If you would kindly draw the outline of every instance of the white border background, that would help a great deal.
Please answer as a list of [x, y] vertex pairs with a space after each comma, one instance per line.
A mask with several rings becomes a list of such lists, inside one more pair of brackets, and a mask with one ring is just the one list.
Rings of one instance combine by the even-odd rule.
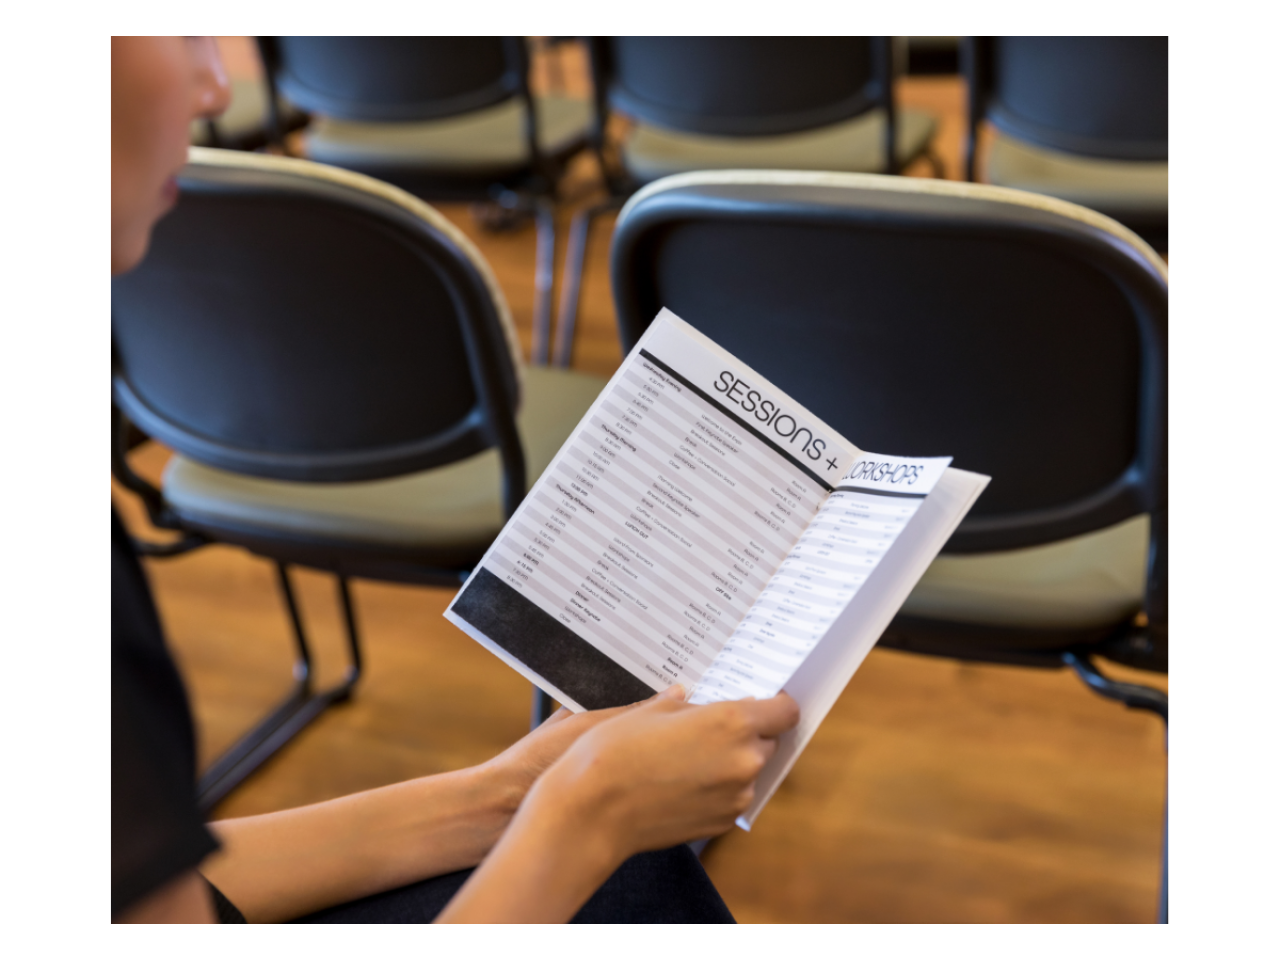
[[[17, 957], [38, 948], [222, 955], [233, 937], [256, 953], [304, 950], [316, 956], [376, 955], [386, 948], [431, 955], [480, 949], [557, 957], [594, 947], [612, 958], [706, 950], [763, 957], [832, 948], [857, 955], [1117, 956], [1146, 948], [1229, 955], [1275, 940], [1277, 811], [1274, 689], [1280, 679], [1280, 632], [1268, 604], [1276, 595], [1277, 510], [1265, 491], [1275, 488], [1280, 349], [1273, 279], [1276, 226], [1276, 47], [1258, 6], [1083, 2], [1068, 5], [915, 3], [887, 15], [872, 5], [651, 2], [640, 4], [348, 4], [228, 1], [203, 7], [154, 2], [27, 4], [10, 8], [7, 55], [0, 64], [6, 110], [3, 241], [6, 450], [7, 689], [4, 698], [7, 940]], [[581, 929], [311, 931], [244, 933], [108, 928], [109, 826], [109, 592], [107, 499], [109, 34], [189, 27], [325, 33], [491, 33], [499, 23], [511, 33], [855, 33], [934, 34], [965, 27], [976, 33], [1170, 33], [1174, 299], [1171, 314], [1171, 458], [1174, 714], [1170, 769], [1171, 914], [1178, 936], [1156, 930], [885, 927], [658, 932]]]

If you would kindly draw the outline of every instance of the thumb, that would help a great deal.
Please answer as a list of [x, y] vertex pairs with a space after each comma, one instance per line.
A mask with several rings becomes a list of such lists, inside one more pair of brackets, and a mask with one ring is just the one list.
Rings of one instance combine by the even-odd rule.
[[771, 738], [795, 727], [800, 719], [800, 710], [797, 702], [784, 691], [773, 697], [763, 700], [752, 701], [744, 703], [751, 717], [757, 733], [761, 736]]
[[687, 692], [682, 684], [676, 683], [668, 687], [655, 698], [664, 700], [668, 699], [684, 702], [687, 698]]

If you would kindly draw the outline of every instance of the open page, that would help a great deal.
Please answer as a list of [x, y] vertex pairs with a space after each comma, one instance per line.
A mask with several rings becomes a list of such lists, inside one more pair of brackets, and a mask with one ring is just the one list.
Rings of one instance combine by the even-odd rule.
[[[818, 642], [784, 683], [787, 692], [799, 702], [801, 717], [797, 728], [781, 736], [778, 749], [758, 778], [753, 805], [737, 822], [747, 830], [782, 782], [854, 674], [926, 570], [989, 482], [990, 477], [949, 467], [938, 475], [927, 497], [916, 499], [912, 514], [864, 582], [843, 605]], [[894, 499], [855, 488], [846, 503], [859, 513], [858, 502], [866, 504], [867, 512], [884, 511], [885, 501]]]
[[554, 697], [574, 709], [592, 709], [634, 702], [679, 681], [692, 691], [861, 451], [770, 383], [665, 309], [621, 366], [451, 604], [445, 616]]
[[950, 464], [951, 458], [904, 458], [862, 453], [837, 484], [704, 675], [689, 700], [697, 704], [746, 697], [767, 698], [777, 694], [878, 567]]

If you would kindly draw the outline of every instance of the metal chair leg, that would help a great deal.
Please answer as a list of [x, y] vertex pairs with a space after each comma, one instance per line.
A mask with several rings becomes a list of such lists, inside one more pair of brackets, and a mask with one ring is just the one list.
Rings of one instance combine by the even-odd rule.
[[537, 232], [535, 280], [535, 297], [533, 317], [533, 338], [531, 352], [531, 362], [535, 365], [546, 365], [550, 354], [551, 332], [551, 314], [554, 273], [555, 241], [556, 230], [553, 205], [549, 200], [540, 199], [535, 202], [535, 219]]
[[1123, 702], [1127, 706], [1156, 713], [1168, 725], [1168, 695], [1155, 688], [1115, 681], [1102, 674], [1096, 667], [1087, 653], [1077, 652], [1067, 652], [1062, 655], [1063, 663], [1072, 667], [1083, 682], [1092, 690], [1101, 696]]
[[533, 690], [533, 697], [531, 715], [531, 730], [536, 728], [549, 718], [553, 711], [553, 700], [551, 696], [535, 686]]
[[[1167, 749], [1168, 695], [1162, 691], [1154, 688], [1111, 680], [1098, 670], [1087, 653], [1079, 652], [1068, 652], [1063, 655], [1063, 662], [1072, 667], [1080, 678], [1091, 690], [1106, 698], [1121, 701], [1131, 708], [1145, 710], [1157, 714], [1165, 724]], [[1157, 923], [1168, 924], [1168, 800], [1166, 791], [1161, 870], [1161, 877]]]
[[362, 660], [356, 616], [348, 578], [338, 575], [337, 583], [344, 619], [350, 664], [346, 672], [343, 687], [345, 691], [344, 700], [349, 696], [362, 671]]
[[591, 229], [597, 217], [603, 213], [620, 208], [622, 201], [615, 198], [578, 211], [572, 219], [566, 253], [560, 301], [556, 325], [556, 339], [553, 363], [556, 367], [567, 368], [571, 364], [581, 287], [585, 266], [586, 253]]
[[945, 165], [941, 157], [929, 146], [922, 155], [927, 159], [931, 167], [933, 173], [933, 177], [937, 179], [946, 179], [946, 170]]
[[556, 325], [556, 339], [552, 365], [566, 369], [571, 363], [573, 337], [585, 259], [585, 254], [595, 207], [577, 212], [571, 221], [565, 259], [560, 301]]
[[347, 700], [360, 676], [362, 662], [356, 617], [347, 579], [338, 577], [338, 590], [343, 612], [351, 663], [342, 682], [324, 691], [314, 692], [312, 688], [312, 662], [310, 648], [286, 564], [277, 563], [279, 585], [289, 612], [298, 655], [293, 671], [295, 684], [289, 695], [210, 766], [197, 785], [197, 800], [200, 810], [207, 812], [228, 795], [299, 732], [331, 705]]

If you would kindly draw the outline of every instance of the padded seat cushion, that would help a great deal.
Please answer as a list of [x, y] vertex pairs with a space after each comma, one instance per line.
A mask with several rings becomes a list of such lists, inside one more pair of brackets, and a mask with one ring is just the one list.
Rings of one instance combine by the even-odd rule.
[[[401, 166], [444, 172], [499, 172], [517, 169], [529, 163], [524, 130], [524, 108], [517, 98], [492, 107], [444, 120], [413, 122], [358, 122], [317, 117], [303, 134], [304, 151], [310, 160], [342, 166], [389, 167]], [[590, 104], [584, 100], [542, 96], [536, 100], [539, 145], [545, 155], [554, 156], [563, 153], [586, 136], [591, 114]]]
[[[726, 137], [684, 133], [638, 123], [623, 145], [623, 160], [630, 175], [644, 182], [692, 170], [713, 169], [772, 169], [880, 172], [883, 168], [884, 111], [876, 109], [856, 118], [811, 131], [776, 136], [754, 137]], [[898, 111], [897, 148], [898, 162], [905, 162], [922, 152], [932, 137], [937, 123], [931, 115], [914, 110]]]
[[[259, 479], [208, 467], [176, 454], [164, 473], [164, 496], [180, 515], [194, 523], [300, 535], [341, 543], [387, 545], [425, 549], [485, 548], [505, 524], [501, 503], [501, 465], [497, 449], [491, 449], [459, 462], [424, 472], [389, 479], [349, 483], [304, 483]], [[517, 421], [525, 453], [527, 482], [530, 486], [540, 476], [606, 383], [590, 375], [536, 366], [525, 371], [524, 400]]]
[[1143, 606], [1150, 530], [1150, 517], [1144, 514], [1103, 530], [1051, 544], [997, 553], [966, 555], [941, 555], [935, 559], [903, 606], [901, 613], [924, 618], [1011, 627], [1068, 629], [1118, 623], [1138, 612]]
[[1072, 155], [1030, 144], [993, 130], [994, 136], [987, 152], [986, 179], [989, 183], [1057, 197], [1122, 219], [1126, 216], [1168, 217], [1168, 163], [1110, 160]]

